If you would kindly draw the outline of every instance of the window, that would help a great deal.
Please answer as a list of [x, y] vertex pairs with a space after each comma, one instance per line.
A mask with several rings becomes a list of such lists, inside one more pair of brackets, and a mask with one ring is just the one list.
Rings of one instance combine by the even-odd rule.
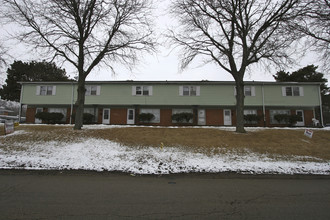
[[97, 122], [98, 120], [98, 109], [96, 108], [84, 108], [84, 113], [88, 113], [94, 116], [93, 118], [93, 122]]
[[292, 87], [293, 92], [293, 96], [300, 96], [300, 88], [298, 87]]
[[154, 119], [149, 122], [152, 123], [160, 123], [160, 109], [140, 109], [140, 113], [150, 113], [154, 115]]
[[55, 95], [56, 93], [56, 86], [37, 86], [36, 96], [37, 95], [45, 96], [48, 95]]
[[149, 86], [143, 86], [143, 94], [144, 96], [148, 96], [149, 94]]
[[200, 86], [180, 86], [179, 89], [179, 95], [182, 96], [200, 96]]
[[190, 95], [189, 86], [183, 86], [183, 96], [189, 96]]
[[[186, 113], [193, 114], [193, 110], [191, 109], [172, 109], [172, 115], [183, 113]], [[186, 123], [193, 123], [193, 118], [191, 118], [188, 122], [184, 121]], [[172, 123], [176, 123], [178, 122], [172, 119]]]
[[270, 124], [279, 124], [281, 123], [277, 121], [274, 116], [277, 115], [283, 114], [288, 115], [290, 115], [290, 110], [270, 110]]
[[[244, 95], [247, 96], [256, 96], [255, 91], [255, 87], [253, 86], [244, 86]], [[234, 95], [236, 96], [237, 94], [236, 85], [234, 88]]]
[[142, 95], [142, 87], [140, 86], [136, 86], [136, 91], [135, 95]]
[[257, 111], [255, 110], [244, 110], [244, 115], [257, 115]]
[[292, 96], [292, 87], [285, 87], [285, 90], [286, 96]]
[[252, 87], [250, 86], [244, 86], [244, 95], [247, 96], [252, 96]]
[[152, 86], [133, 86], [132, 89], [132, 95], [137, 96], [151, 96], [152, 94]]
[[247, 109], [249, 110], [244, 110], [244, 123], [247, 124], [257, 124], [259, 120], [259, 117], [257, 115], [257, 110], [253, 109]]
[[47, 86], [40, 86], [40, 95], [47, 95]]
[[86, 86], [85, 87], [86, 90], [85, 95], [88, 96], [93, 96], [100, 95], [100, 86], [92, 85], [88, 85]]
[[282, 87], [282, 95], [285, 96], [303, 96], [303, 87], [293, 86], [288, 86], [286, 87]]

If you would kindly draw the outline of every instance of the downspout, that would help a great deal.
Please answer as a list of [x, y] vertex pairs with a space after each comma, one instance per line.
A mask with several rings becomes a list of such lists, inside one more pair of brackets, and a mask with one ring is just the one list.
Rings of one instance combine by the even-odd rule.
[[23, 87], [24, 89], [23, 84], [21, 84], [21, 88], [20, 99], [20, 103], [19, 114], [18, 121], [20, 124], [21, 120], [22, 108], [22, 101], [23, 89]]
[[323, 116], [322, 101], [321, 94], [320, 85], [319, 85], [318, 89], [319, 93], [318, 91], [319, 98], [320, 110], [320, 114], [321, 126], [324, 127], [323, 122]]
[[263, 113], [263, 117], [264, 127], [266, 127], [266, 121], [265, 106], [265, 102], [264, 97], [265, 99], [264, 94], [264, 83], [262, 83], [262, 101]]
[[74, 95], [74, 85], [72, 81], [72, 90], [71, 105], [70, 120], [70, 124], [72, 124], [72, 119], [73, 109]]

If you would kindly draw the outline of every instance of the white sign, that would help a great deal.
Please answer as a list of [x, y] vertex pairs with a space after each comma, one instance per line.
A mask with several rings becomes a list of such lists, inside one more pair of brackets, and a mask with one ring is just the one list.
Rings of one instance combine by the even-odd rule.
[[14, 132], [14, 124], [13, 120], [8, 120], [6, 121], [5, 122], [5, 135], [9, 134]]
[[308, 129], [306, 129], [304, 133], [304, 135], [310, 138], [312, 138], [313, 134], [313, 131]]

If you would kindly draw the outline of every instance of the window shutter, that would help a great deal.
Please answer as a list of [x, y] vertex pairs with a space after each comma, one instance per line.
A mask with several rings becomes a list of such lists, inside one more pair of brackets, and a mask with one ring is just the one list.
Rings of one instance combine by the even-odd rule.
[[148, 90], [149, 88], [149, 96], [152, 96], [153, 94], [153, 86], [149, 86]]
[[196, 96], [200, 96], [200, 86], [196, 86]]
[[136, 86], [132, 86], [132, 95], [135, 96], [136, 94]]
[[40, 94], [40, 86], [36, 86], [36, 95], [39, 96]]
[[282, 96], [286, 96], [286, 87], [282, 87]]
[[251, 96], [256, 96], [255, 90], [255, 86], [251, 86]]
[[299, 94], [300, 96], [304, 96], [304, 92], [303, 87], [299, 87]]
[[238, 95], [237, 94], [236, 86], [234, 86], [234, 96]]
[[96, 95], [100, 95], [101, 86], [97, 86], [97, 90]]
[[52, 95], [56, 95], [56, 86], [53, 86], [52, 91]]
[[182, 96], [183, 96], [183, 86], [179, 86], [179, 95]]

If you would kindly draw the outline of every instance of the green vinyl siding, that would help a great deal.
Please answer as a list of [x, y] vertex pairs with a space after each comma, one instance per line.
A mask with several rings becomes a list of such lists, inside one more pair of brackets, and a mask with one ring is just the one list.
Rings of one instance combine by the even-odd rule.
[[[213, 83], [193, 82], [189, 84], [175, 82], [177, 83], [159, 82], [155, 83], [145, 82], [119, 83], [113, 82], [109, 83], [103, 82], [91, 82], [87, 85], [95, 85], [100, 86], [100, 95], [93, 95], [85, 96], [85, 105], [125, 105], [129, 106], [136, 105], [152, 105], [165, 106], [169, 105], [178, 106], [178, 105], [187, 106], [195, 105], [200, 106], [235, 106], [236, 102], [236, 98], [234, 93], [235, 83]], [[262, 87], [264, 87], [264, 102], [265, 106], [319, 106], [319, 84], [294, 84], [294, 86], [302, 86], [304, 91], [304, 96], [282, 96], [282, 88], [286, 84], [270, 83], [251, 83], [246, 85], [255, 86], [255, 96], [245, 96], [245, 106], [262, 106], [263, 102], [262, 95]], [[51, 84], [41, 83], [44, 85], [56, 86], [56, 94], [44, 96], [36, 95], [38, 83], [22, 83], [23, 90], [21, 103], [31, 105], [71, 105], [72, 101], [72, 87], [74, 91], [74, 104], [77, 97], [77, 85], [68, 83], [57, 83]], [[200, 96], [180, 96], [179, 91], [179, 87], [185, 85], [200, 86]], [[138, 96], [132, 95], [132, 86], [152, 86], [152, 95], [148, 96]]]
[[54, 95], [36, 95], [37, 89], [38, 84], [24, 84], [23, 87], [22, 100], [20, 101], [24, 104], [71, 104], [72, 96], [72, 85], [68, 84], [44, 84], [42, 85], [56, 86], [56, 94]]
[[86, 104], [116, 105], [218, 105], [222, 104], [227, 105], [234, 105], [235, 103], [234, 99], [233, 86], [218, 86], [212, 85], [204, 86], [200, 86], [200, 96], [179, 96], [179, 85], [153, 85], [153, 94], [150, 96], [136, 96], [132, 95], [132, 85], [111, 85], [101, 85], [101, 92], [100, 96], [86, 96]]
[[251, 106], [262, 105], [262, 86], [260, 85], [253, 85], [255, 88], [255, 96], [245, 96], [245, 106]]
[[302, 106], [300, 107], [309, 106], [317, 106], [320, 104], [319, 101], [319, 86], [315, 85], [298, 85], [302, 87], [303, 87], [303, 96], [283, 96], [282, 93], [282, 87], [284, 87], [287, 85], [267, 85], [264, 90], [265, 92], [265, 105], [268, 106]]

